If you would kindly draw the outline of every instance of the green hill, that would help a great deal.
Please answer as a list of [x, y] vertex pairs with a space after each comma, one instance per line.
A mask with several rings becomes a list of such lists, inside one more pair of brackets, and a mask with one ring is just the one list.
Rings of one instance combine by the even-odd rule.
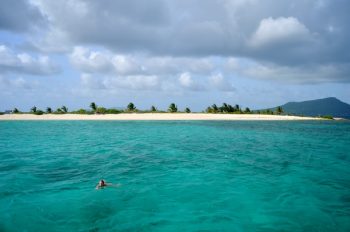
[[[350, 105], [341, 101], [334, 97], [328, 97], [330, 98], [319, 99], [300, 102], [289, 102], [281, 106], [285, 114], [291, 114], [309, 116], [313, 116], [330, 115], [336, 117], [346, 118], [350, 119]], [[278, 107], [275, 107], [270, 110], [274, 110]]]

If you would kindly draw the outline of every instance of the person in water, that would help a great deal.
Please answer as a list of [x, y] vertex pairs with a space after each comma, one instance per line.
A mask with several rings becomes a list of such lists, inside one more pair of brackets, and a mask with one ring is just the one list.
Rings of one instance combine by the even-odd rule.
[[118, 182], [118, 184], [106, 183], [105, 180], [101, 179], [98, 184], [97, 183], [96, 189], [100, 189], [108, 186], [117, 187], [121, 186], [120, 185]]
[[100, 189], [110, 185], [112, 184], [106, 183], [102, 178], [97, 185], [96, 188], [96, 189]]

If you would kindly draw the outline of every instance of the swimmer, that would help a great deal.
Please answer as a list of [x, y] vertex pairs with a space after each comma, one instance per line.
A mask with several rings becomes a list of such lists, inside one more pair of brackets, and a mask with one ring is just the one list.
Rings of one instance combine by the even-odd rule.
[[97, 189], [103, 188], [110, 185], [109, 183], [106, 183], [102, 178], [97, 185], [96, 188]]
[[108, 186], [118, 187], [121, 185], [119, 184], [114, 185], [111, 183], [106, 183], [102, 178], [97, 185], [96, 188], [96, 189], [100, 189]]

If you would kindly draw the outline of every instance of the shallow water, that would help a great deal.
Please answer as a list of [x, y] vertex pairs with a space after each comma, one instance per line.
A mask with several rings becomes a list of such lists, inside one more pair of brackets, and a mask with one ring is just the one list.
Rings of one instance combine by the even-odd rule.
[[[1, 121], [0, 126], [0, 231], [211, 231], [350, 231], [350, 123], [324, 121], [314, 122], [210, 121], [206, 122], [196, 121], [152, 121], [148, 122], [134, 121], [127, 122], [109, 121]], [[110, 182], [122, 184], [119, 188], [112, 187], [95, 191], [95, 186], [101, 177]]]

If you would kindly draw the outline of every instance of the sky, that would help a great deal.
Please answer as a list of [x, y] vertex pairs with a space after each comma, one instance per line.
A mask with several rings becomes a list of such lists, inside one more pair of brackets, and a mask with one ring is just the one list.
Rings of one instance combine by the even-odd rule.
[[124, 107], [131, 101], [140, 109], [148, 109], [153, 105], [164, 111], [173, 101], [181, 111], [186, 107], [199, 112], [215, 103], [220, 105], [224, 102], [254, 109], [273, 107], [291, 101], [300, 101], [328, 97], [335, 97], [350, 104], [350, 2], [346, 0], [197, 0], [149, 0], [145, 1], [131, 0], [66, 0], [58, 1], [36, 0], [1, 0], [0, 5], [0, 111], [16, 108], [26, 112], [33, 106], [43, 109], [49, 106], [55, 108], [65, 105], [71, 110], [89, 107], [90, 101], [105, 107]]

